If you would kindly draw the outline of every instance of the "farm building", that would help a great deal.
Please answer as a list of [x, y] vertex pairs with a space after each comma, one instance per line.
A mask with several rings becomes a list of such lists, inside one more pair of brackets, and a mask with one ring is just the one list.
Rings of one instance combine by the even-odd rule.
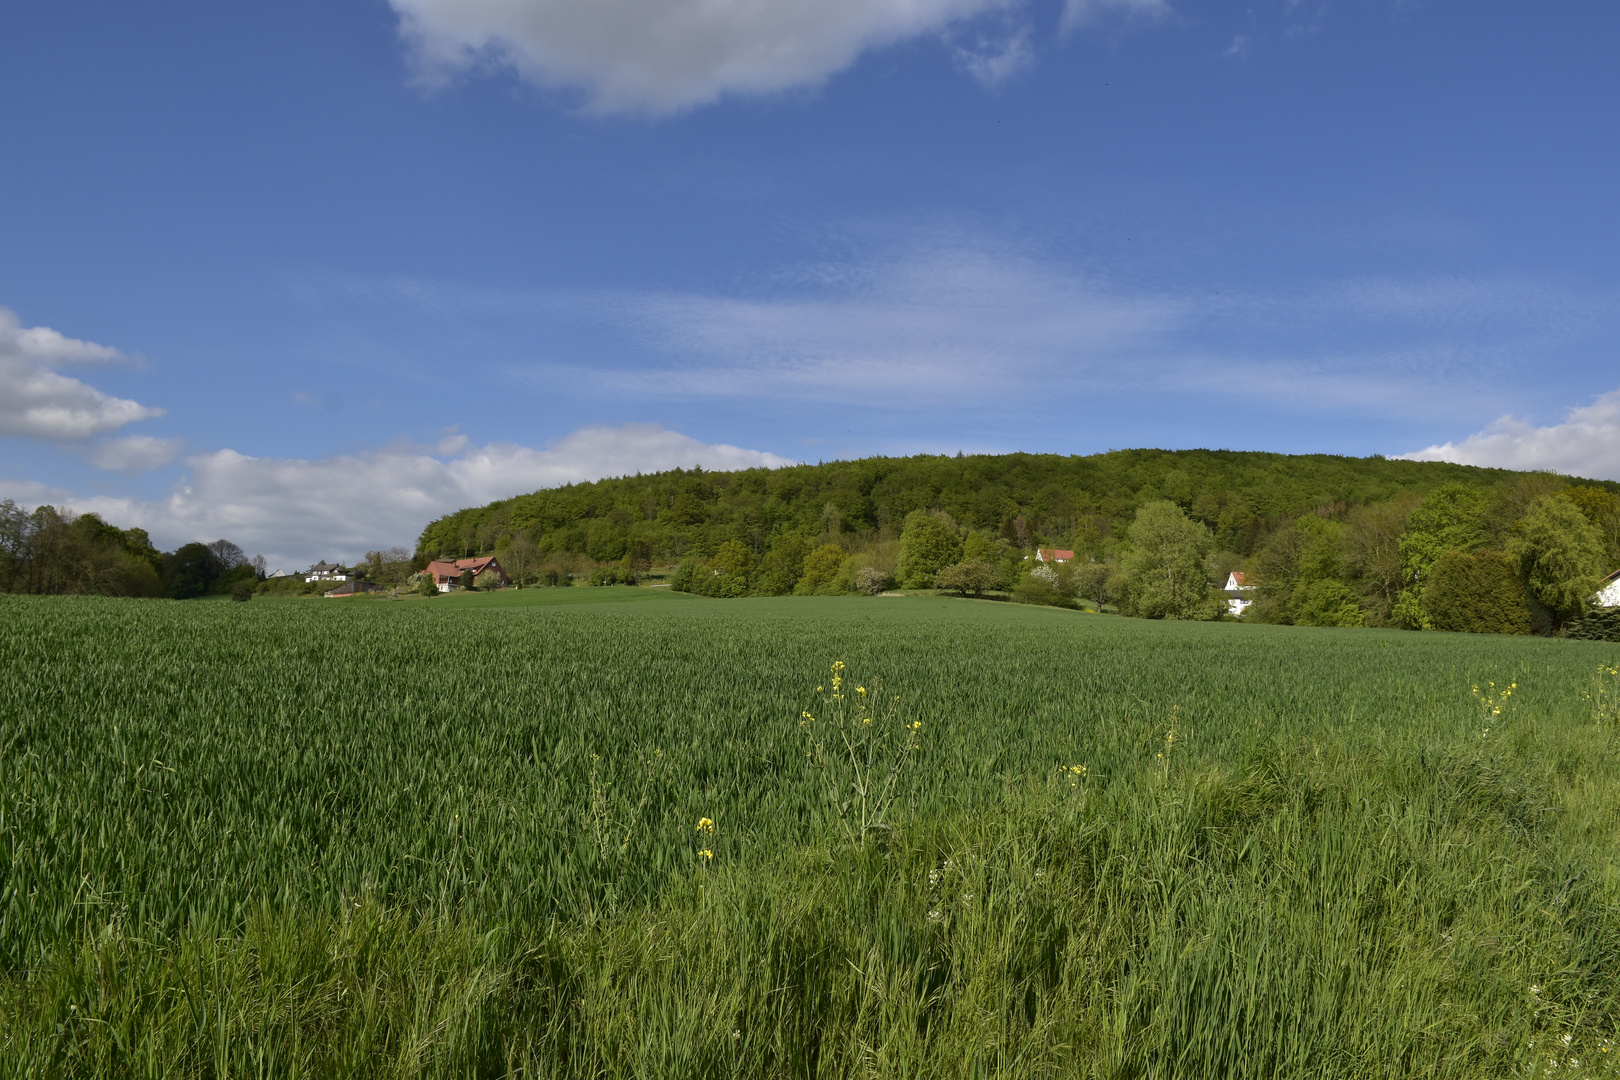
[[1037, 561], [1046, 562], [1066, 563], [1074, 559], [1074, 551], [1070, 550], [1038, 548], [1035, 557]]
[[509, 584], [509, 579], [494, 555], [476, 558], [432, 561], [423, 572], [429, 574], [440, 592], [447, 592], [459, 587], [463, 570], [471, 570], [474, 588], [487, 588], [502, 587]]
[[306, 581], [351, 581], [354, 574], [337, 564], [330, 564], [323, 561], [312, 566], [306, 575]]

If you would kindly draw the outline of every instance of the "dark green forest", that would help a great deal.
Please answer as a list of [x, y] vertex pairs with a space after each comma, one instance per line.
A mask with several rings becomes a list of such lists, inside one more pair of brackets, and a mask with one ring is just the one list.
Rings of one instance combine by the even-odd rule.
[[[1095, 608], [1168, 618], [1221, 617], [1227, 607], [1211, 594], [1236, 569], [1257, 586], [1252, 619], [1313, 625], [1384, 625], [1521, 632], [1552, 629], [1582, 610], [1584, 598], [1569, 599], [1620, 562], [1620, 483], [1434, 462], [1207, 450], [1126, 450], [1086, 456], [1028, 454], [879, 458], [731, 472], [680, 469], [549, 489], [450, 514], [427, 525], [417, 543], [417, 561], [498, 552], [517, 581], [631, 580], [651, 566], [681, 564], [675, 587], [718, 596], [874, 591], [892, 586], [949, 588], [981, 594], [1003, 588], [1016, 598], [1062, 603], [1084, 598]], [[1144, 583], [1166, 571], [1169, 549], [1200, 567], [1203, 585], [1166, 594]], [[1029, 556], [1040, 547], [1072, 549], [1074, 563], [1044, 570]], [[1498, 594], [1479, 611], [1468, 598], [1487, 585]]]

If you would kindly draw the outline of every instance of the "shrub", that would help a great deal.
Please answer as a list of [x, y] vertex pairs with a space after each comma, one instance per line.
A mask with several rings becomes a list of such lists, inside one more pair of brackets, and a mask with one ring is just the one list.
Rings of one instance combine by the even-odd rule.
[[865, 595], [872, 596], [880, 594], [890, 588], [893, 583], [893, 578], [888, 574], [877, 567], [867, 566], [856, 572], [854, 579], [855, 589]]
[[965, 597], [970, 592], [977, 597], [990, 589], [1002, 587], [1003, 579], [995, 566], [983, 560], [968, 560], [942, 569], [935, 576], [935, 584], [937, 588], [954, 590]]
[[241, 580], [233, 584], [230, 595], [235, 602], [247, 602], [253, 598], [254, 590], [254, 582]]

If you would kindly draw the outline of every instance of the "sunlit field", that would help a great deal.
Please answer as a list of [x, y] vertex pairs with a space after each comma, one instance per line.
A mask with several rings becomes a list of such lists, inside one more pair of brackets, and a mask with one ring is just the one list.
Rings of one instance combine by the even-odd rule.
[[[0, 596], [0, 1075], [19, 1076], [1276, 1077], [1612, 1075], [1620, 1067], [1620, 736], [1611, 708], [1620, 646], [1541, 639], [1142, 621], [1002, 603], [912, 597], [701, 600], [658, 589], [557, 589], [414, 600], [215, 603]], [[848, 777], [812, 744], [838, 674], [845, 697], [881, 704], [879, 762], [902, 762], [883, 826], [854, 834], [827, 791]]]

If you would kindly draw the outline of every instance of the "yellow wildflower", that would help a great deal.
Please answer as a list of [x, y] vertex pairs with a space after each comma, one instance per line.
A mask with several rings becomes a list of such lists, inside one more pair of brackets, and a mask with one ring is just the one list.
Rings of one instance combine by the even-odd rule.
[[714, 823], [709, 817], [702, 817], [697, 824], [696, 828], [697, 832], [712, 834], [714, 831]]
[[706, 861], [713, 859], [713, 852], [708, 849], [702, 849], [697, 854]]

